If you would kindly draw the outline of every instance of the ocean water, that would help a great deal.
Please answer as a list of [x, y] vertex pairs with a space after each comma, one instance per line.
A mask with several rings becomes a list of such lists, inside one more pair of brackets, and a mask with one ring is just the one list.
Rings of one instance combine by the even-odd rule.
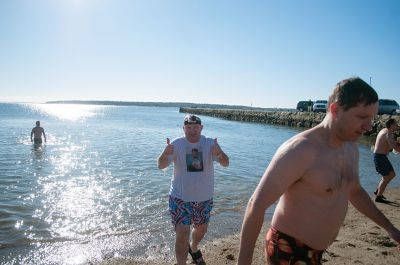
[[[173, 138], [183, 135], [182, 122], [184, 115], [176, 108], [154, 107], [41, 104], [16, 104], [0, 103], [0, 264], [91, 264], [110, 258], [139, 257], [146, 259], [160, 258], [169, 260], [173, 258], [174, 235], [167, 208], [168, 196], [172, 167], [162, 171], [157, 169], [156, 160], [166, 143], [166, 138]], [[230, 165], [227, 169], [216, 165], [215, 203], [212, 218], [206, 240], [221, 237], [239, 231], [245, 208], [248, 200], [275, 151], [282, 142], [299, 132], [296, 128], [229, 121], [203, 116], [202, 120], [204, 125], [203, 134], [217, 139], [221, 146], [230, 157]], [[379, 179], [375, 171], [372, 159], [372, 153], [368, 144], [360, 144], [360, 173], [363, 186], [370, 192], [374, 190]], [[29, 133], [39, 119], [47, 134], [47, 143], [40, 147], [32, 146]], [[396, 170], [400, 170], [399, 156], [391, 154], [391, 159]], [[398, 186], [400, 182], [397, 177], [390, 185]], [[266, 214], [267, 219], [271, 216], [272, 207]]]

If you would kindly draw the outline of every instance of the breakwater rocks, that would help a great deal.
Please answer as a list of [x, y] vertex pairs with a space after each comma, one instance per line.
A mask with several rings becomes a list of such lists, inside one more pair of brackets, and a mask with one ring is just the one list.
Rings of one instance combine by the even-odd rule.
[[[251, 122], [271, 124], [295, 127], [309, 128], [313, 127], [321, 122], [325, 116], [325, 113], [304, 112], [292, 111], [261, 111], [247, 110], [225, 109], [192, 108], [180, 108], [179, 111], [185, 113], [210, 116], [230, 120], [236, 121]], [[400, 116], [382, 115], [377, 115], [372, 124], [372, 130], [364, 134], [367, 136], [375, 137], [380, 130], [385, 127], [385, 122], [390, 118], [395, 118], [399, 124], [400, 122]], [[399, 134], [396, 135], [398, 138]]]

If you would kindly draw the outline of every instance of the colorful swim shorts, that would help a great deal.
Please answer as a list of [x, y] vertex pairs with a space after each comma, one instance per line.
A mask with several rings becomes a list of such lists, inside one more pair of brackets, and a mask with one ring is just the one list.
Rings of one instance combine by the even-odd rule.
[[270, 265], [291, 264], [314, 265], [321, 265], [321, 261], [324, 250], [316, 250], [309, 247], [303, 243], [298, 240], [271, 227], [267, 233], [266, 237], [265, 252], [265, 258], [266, 264]]
[[172, 223], [176, 226], [177, 224], [190, 225], [193, 223], [195, 225], [207, 224], [210, 218], [210, 214], [213, 206], [213, 199], [201, 202], [185, 202], [180, 199], [175, 197], [169, 196], [169, 210], [172, 219]]

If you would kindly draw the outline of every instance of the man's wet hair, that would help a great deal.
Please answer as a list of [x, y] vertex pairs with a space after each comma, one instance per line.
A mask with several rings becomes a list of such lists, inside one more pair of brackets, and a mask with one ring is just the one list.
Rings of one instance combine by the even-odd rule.
[[362, 102], [365, 106], [373, 104], [378, 101], [378, 95], [374, 89], [367, 83], [359, 77], [350, 77], [352, 78], [345, 79], [337, 83], [332, 94], [329, 98], [328, 107], [333, 103], [338, 102], [339, 104], [345, 111], [356, 106]]

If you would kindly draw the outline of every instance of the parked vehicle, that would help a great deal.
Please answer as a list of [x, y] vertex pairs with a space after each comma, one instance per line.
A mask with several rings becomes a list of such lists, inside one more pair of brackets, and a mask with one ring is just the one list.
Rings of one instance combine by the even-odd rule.
[[313, 111], [316, 112], [326, 112], [327, 108], [327, 105], [328, 101], [326, 100], [319, 100], [315, 101], [315, 102], [313, 106]]
[[[307, 101], [299, 101], [297, 104], [296, 110], [297, 109], [299, 111], [312, 111], [312, 107], [314, 103], [313, 101], [309, 100]], [[310, 110], [309, 108], [310, 106]]]
[[400, 112], [400, 111], [396, 111], [399, 110], [399, 105], [395, 100], [387, 99], [379, 99], [379, 105], [378, 114], [387, 114], [394, 115]]

